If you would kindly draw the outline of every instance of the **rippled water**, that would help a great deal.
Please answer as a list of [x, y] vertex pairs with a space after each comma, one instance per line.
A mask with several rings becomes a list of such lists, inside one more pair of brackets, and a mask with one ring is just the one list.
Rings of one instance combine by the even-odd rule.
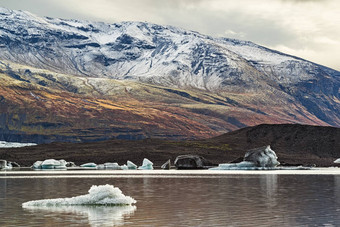
[[[117, 226], [121, 225], [132, 226], [324, 226], [340, 226], [340, 175], [250, 174], [182, 175], [116, 175], [101, 175], [97, 174], [81, 175], [36, 175], [32, 176], [22, 175], [8, 176], [0, 174], [0, 226]], [[111, 184], [121, 189], [125, 195], [129, 195], [138, 201], [135, 207], [66, 207], [23, 209], [21, 203], [31, 200], [64, 197], [70, 197], [85, 194], [92, 185], [101, 185], [103, 184]]]

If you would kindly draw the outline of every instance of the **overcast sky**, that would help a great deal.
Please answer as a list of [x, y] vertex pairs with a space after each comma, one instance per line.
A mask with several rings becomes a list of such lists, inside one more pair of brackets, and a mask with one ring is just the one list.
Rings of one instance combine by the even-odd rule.
[[0, 0], [0, 6], [12, 9], [17, 9], [29, 11], [40, 16], [44, 16], [102, 21], [111, 23], [123, 21], [145, 21], [165, 25], [172, 25], [214, 36], [220, 36], [252, 41], [258, 44], [290, 54], [298, 56], [314, 62], [340, 70], [340, 0], [335, 0]]

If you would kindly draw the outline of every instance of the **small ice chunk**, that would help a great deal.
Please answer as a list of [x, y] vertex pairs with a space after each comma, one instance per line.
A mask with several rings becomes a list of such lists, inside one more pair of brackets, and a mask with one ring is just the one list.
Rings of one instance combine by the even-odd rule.
[[105, 169], [105, 165], [103, 164], [98, 164], [96, 168], [101, 170]]
[[31, 167], [31, 168], [36, 169], [41, 169], [41, 163], [42, 165], [43, 161], [36, 161]]
[[7, 166], [7, 161], [5, 160], [0, 160], [0, 169], [5, 169]]
[[105, 169], [122, 170], [121, 169], [121, 168], [118, 163], [114, 162], [116, 163], [104, 163]]
[[340, 158], [337, 159], [333, 162], [339, 164], [340, 162]]
[[122, 170], [128, 170], [128, 166], [124, 164], [125, 165], [120, 166]]
[[127, 163], [127, 165], [128, 169], [132, 170], [136, 170], [137, 169], [137, 165], [132, 162], [128, 160]]
[[171, 168], [171, 160], [169, 159], [168, 161], [164, 163], [161, 167], [161, 169], [165, 169], [163, 170], [167, 169], [167, 170]]
[[58, 160], [60, 161], [53, 159], [48, 159], [44, 161], [41, 164], [41, 169], [66, 169], [66, 161], [64, 160]]
[[243, 161], [239, 163], [229, 163], [219, 164], [219, 166], [218, 167], [210, 168], [210, 170], [248, 170], [257, 169], [257, 168], [253, 162]]
[[86, 163], [79, 166], [81, 167], [92, 168], [96, 168], [97, 166], [97, 164], [93, 163]]
[[143, 161], [142, 166], [138, 167], [139, 170], [153, 170], [153, 163], [149, 160], [146, 158], [144, 158]]
[[106, 184], [108, 185], [98, 185], [100, 186], [93, 185], [88, 192], [89, 194], [68, 198], [47, 199], [31, 201], [23, 203], [22, 206], [24, 208], [35, 206], [64, 206], [87, 205], [130, 205], [136, 203], [136, 200], [129, 196], [125, 196], [119, 188]]

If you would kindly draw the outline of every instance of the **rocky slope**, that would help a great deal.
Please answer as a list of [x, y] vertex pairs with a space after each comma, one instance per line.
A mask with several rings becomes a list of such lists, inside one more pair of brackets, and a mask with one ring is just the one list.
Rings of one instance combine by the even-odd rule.
[[64, 159], [75, 162], [79, 165], [88, 162], [102, 163], [109, 162], [116, 162], [123, 164], [130, 160], [139, 165], [142, 163], [143, 158], [147, 158], [154, 162], [155, 166], [160, 166], [169, 159], [173, 162], [178, 155], [191, 154], [201, 155], [213, 163], [223, 163], [230, 162], [243, 156], [248, 149], [270, 145], [276, 153], [281, 164], [300, 165], [334, 166], [333, 161], [340, 157], [340, 129], [331, 127], [284, 124], [282, 125], [262, 125], [240, 129], [217, 137], [205, 140], [178, 141], [153, 139], [137, 140], [111, 140], [92, 143], [59, 143], [45, 144], [29, 147], [6, 149], [0, 149], [0, 159], [5, 159], [11, 161], [15, 161], [22, 165], [29, 166], [33, 164], [36, 160], [42, 160], [51, 158], [58, 159]]
[[340, 72], [245, 41], [222, 38], [215, 38], [173, 27], [137, 22], [125, 22], [116, 24], [48, 18], [41, 18], [27, 12], [15, 11], [0, 8], [0, 103], [1, 139], [16, 141], [47, 142], [59, 140], [78, 141], [99, 140], [115, 137], [132, 139], [149, 137], [206, 138], [245, 126], [263, 123], [302, 123], [307, 124], [340, 126]]

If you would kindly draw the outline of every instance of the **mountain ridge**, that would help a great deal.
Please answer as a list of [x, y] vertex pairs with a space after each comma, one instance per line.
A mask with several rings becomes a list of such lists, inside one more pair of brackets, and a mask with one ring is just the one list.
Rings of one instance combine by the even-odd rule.
[[[44, 136], [49, 125], [56, 125], [61, 129], [53, 137], [67, 138], [76, 141], [83, 130], [92, 135], [94, 140], [119, 137], [118, 129], [125, 131], [121, 136], [129, 138], [165, 137], [175, 135], [176, 127], [183, 128], [174, 138], [206, 138], [242, 127], [265, 123], [295, 123], [340, 126], [340, 72], [302, 59], [260, 46], [251, 42], [225, 38], [215, 38], [179, 28], [140, 22], [124, 22], [113, 24], [85, 21], [48, 18], [41, 18], [27, 12], [16, 11], [0, 8], [0, 67], [2, 78], [0, 93], [2, 132], [6, 137], [33, 134]], [[80, 129], [73, 112], [92, 122], [88, 127], [82, 123]], [[25, 111], [37, 116], [33, 119], [22, 118], [18, 120], [14, 115], [22, 115]], [[126, 121], [118, 114], [117, 106], [128, 116]], [[172, 117], [178, 120], [175, 126], [163, 122], [171, 122]], [[95, 132], [98, 125], [103, 125], [102, 132]], [[65, 113], [57, 112], [56, 108], [69, 110]], [[117, 117], [124, 125], [113, 119], [110, 115]], [[35, 128], [36, 124], [41, 125], [41, 132]], [[156, 112], [161, 113], [162, 120], [157, 118]], [[4, 111], [10, 107], [11, 114]], [[116, 125], [109, 129], [106, 125]], [[46, 137], [45, 141], [54, 141]], [[48, 112], [54, 113], [55, 119]]]

